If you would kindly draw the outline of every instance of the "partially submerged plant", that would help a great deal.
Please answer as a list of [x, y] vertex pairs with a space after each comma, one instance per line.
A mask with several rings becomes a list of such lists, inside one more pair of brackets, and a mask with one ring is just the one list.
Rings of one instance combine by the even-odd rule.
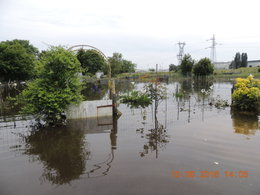
[[204, 95], [210, 95], [213, 89], [213, 85], [211, 86], [210, 87], [208, 90], [204, 89], [201, 89], [201, 93]]
[[176, 98], [180, 98], [180, 99], [184, 97], [185, 96], [185, 92], [181, 91], [177, 91], [174, 93], [173, 94]]
[[144, 86], [144, 92], [138, 91], [133, 91], [128, 94], [124, 95], [121, 96], [121, 102], [124, 103], [128, 104], [131, 108], [135, 107], [136, 108], [140, 107], [144, 108], [152, 104], [153, 100], [158, 101], [167, 97], [166, 87], [163, 85], [155, 83], [150, 83]]
[[222, 108], [229, 107], [230, 106], [227, 100], [221, 99], [220, 96], [217, 96], [217, 98], [212, 98], [210, 102], [209, 103], [210, 106], [214, 106], [219, 109]]
[[121, 97], [121, 101], [122, 103], [126, 103], [128, 105], [132, 108], [137, 108], [141, 107], [144, 108], [148, 106], [152, 103], [152, 99], [146, 94], [139, 91], [134, 91], [130, 92], [130, 94], [122, 95]]

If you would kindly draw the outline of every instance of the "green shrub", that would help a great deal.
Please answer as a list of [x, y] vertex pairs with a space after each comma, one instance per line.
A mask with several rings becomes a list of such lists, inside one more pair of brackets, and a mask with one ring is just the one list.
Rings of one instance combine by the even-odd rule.
[[235, 89], [232, 95], [233, 106], [238, 109], [240, 110], [247, 111], [255, 111], [259, 110], [260, 102], [260, 80], [254, 79], [252, 75], [251, 75], [246, 78], [247, 79], [237, 78], [236, 80]]
[[204, 59], [198, 60], [200, 61], [196, 63], [193, 68], [193, 73], [197, 76], [205, 76], [213, 74], [214, 70], [214, 67], [210, 60], [211, 59], [206, 58], [202, 58]]
[[61, 47], [51, 47], [50, 50], [46, 51], [41, 58], [39, 62], [42, 64], [42, 68], [39, 74], [39, 78], [29, 83], [27, 88], [23, 90], [18, 99], [24, 105], [22, 109], [24, 113], [29, 113], [36, 114], [38, 118], [43, 119], [47, 125], [55, 125], [63, 122], [63, 113], [67, 109], [68, 105], [73, 104], [79, 103], [82, 99], [81, 91], [82, 87], [78, 77], [78, 73], [81, 72], [80, 64], [76, 57], [72, 53]]

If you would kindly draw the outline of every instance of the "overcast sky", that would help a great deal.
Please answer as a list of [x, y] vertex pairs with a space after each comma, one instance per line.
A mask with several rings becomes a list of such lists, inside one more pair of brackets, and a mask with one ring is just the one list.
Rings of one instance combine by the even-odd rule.
[[132, 61], [137, 64], [139, 69], [146, 69], [154, 67], [158, 63], [160, 68], [168, 68], [168, 65], [172, 63], [177, 64], [178, 42], [186, 42], [185, 49], [185, 53], [190, 53], [194, 59], [199, 59], [205, 57], [210, 57], [210, 49], [204, 49], [210, 46], [210, 41], [205, 41], [215, 34], [217, 42], [222, 44], [216, 47], [217, 61], [228, 61], [232, 60], [236, 52], [247, 52], [249, 60], [260, 59], [260, 24], [259, 26], [260, 12], [259, 10], [260, 4], [259, 0], [249, 0], [245, 1], [237, 0], [158, 0], [0, 0], [0, 41], [16, 39], [24, 39], [29, 40], [32, 44], [40, 49], [47, 49], [47, 44], [52, 45], [59, 45], [72, 46], [78, 44], [87, 44], [95, 46], [108, 56], [111, 56], [113, 52], [118, 52], [122, 53], [124, 58]]

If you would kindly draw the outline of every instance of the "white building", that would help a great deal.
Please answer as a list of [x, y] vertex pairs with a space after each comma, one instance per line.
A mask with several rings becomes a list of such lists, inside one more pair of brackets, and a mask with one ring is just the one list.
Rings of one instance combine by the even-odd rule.
[[[214, 67], [217, 69], [229, 69], [229, 65], [231, 64], [231, 61], [227, 61], [229, 62], [216, 62], [214, 63]], [[260, 60], [251, 60], [249, 61], [248, 62], [248, 66], [246, 67], [260, 67]]]
[[248, 61], [248, 67], [260, 67], [260, 60], [250, 60], [252, 61]]
[[231, 64], [231, 61], [227, 61], [229, 62], [216, 62], [214, 63], [214, 67], [217, 69], [229, 69], [229, 65]]
[[104, 73], [99, 71], [97, 72], [96, 73], [96, 78], [99, 79], [104, 75]]

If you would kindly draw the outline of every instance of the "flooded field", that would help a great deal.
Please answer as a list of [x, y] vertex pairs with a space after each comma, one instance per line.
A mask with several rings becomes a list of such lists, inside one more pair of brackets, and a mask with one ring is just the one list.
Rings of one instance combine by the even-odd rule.
[[[5, 96], [14, 96], [18, 92], [2, 89], [0, 133], [0, 194], [6, 195], [21, 194], [45, 194], [52, 195], [63, 194], [169, 194], [260, 194], [260, 137], [259, 116], [234, 112], [228, 107], [216, 106], [215, 102], [220, 102], [226, 100], [230, 105], [232, 83], [228, 81], [210, 81], [183, 80], [179, 81], [171, 81], [164, 84], [167, 88], [167, 98], [156, 102], [145, 108], [138, 108], [120, 103], [118, 109], [123, 113], [119, 119], [107, 118], [96, 118], [85, 120], [70, 120], [66, 127], [36, 131], [31, 126], [34, 122], [33, 117], [22, 117], [17, 114], [19, 107], [11, 108], [10, 104], [5, 103]], [[107, 89], [105, 85], [97, 84], [88, 84], [84, 93], [87, 100], [107, 99]], [[123, 94], [134, 89], [141, 90], [148, 83], [122, 81], [117, 83], [116, 87], [119, 94]]]

